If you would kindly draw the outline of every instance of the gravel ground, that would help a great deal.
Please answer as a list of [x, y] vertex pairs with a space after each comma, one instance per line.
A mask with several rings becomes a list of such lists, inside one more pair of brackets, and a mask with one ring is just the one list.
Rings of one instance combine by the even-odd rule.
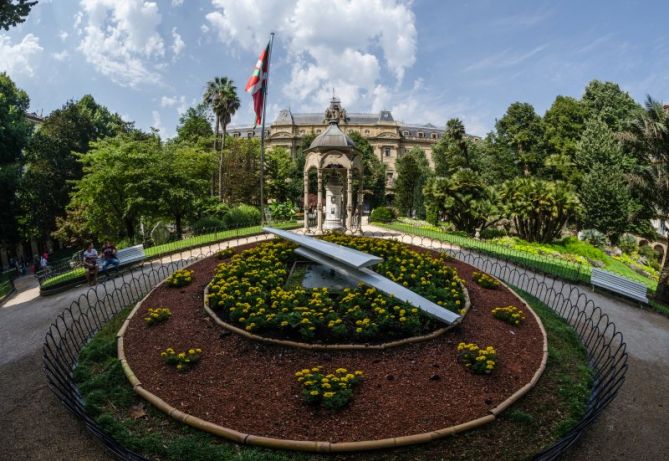
[[[104, 461], [112, 459], [98, 441], [89, 436], [82, 424], [71, 416], [48, 389], [42, 370], [41, 349], [45, 332], [57, 314], [67, 308], [73, 300], [86, 293], [87, 288], [81, 287], [50, 297], [40, 298], [30, 278], [17, 281], [21, 291], [0, 308], [0, 434], [0, 460], [47, 460], [60, 461], [99, 460]], [[565, 458], [569, 460], [623, 460], [641, 459], [645, 461], [664, 460], [669, 452], [669, 439], [666, 435], [669, 419], [669, 319], [649, 311], [639, 309], [619, 299], [582, 289], [607, 313], [624, 335], [630, 358], [626, 381], [618, 395]], [[572, 286], [564, 283], [563, 289], [566, 293]]]

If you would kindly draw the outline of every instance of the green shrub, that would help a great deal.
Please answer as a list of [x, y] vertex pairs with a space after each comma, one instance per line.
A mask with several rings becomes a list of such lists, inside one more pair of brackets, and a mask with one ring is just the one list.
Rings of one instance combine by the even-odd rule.
[[635, 252], [638, 248], [636, 239], [633, 235], [629, 234], [625, 234], [620, 237], [618, 245], [623, 252], [627, 254], [631, 254]]
[[168, 277], [165, 282], [167, 286], [171, 287], [176, 288], [184, 287], [192, 282], [193, 271], [186, 269], [181, 269], [183, 270], [178, 270], [173, 274]]
[[346, 368], [339, 368], [333, 373], [325, 374], [321, 371], [323, 367], [320, 366], [309, 369], [304, 369], [295, 373], [295, 377], [302, 387], [302, 397], [309, 405], [320, 405], [329, 410], [337, 410], [346, 406], [352, 398], [354, 387], [360, 384], [363, 378], [363, 371], [357, 370], [351, 374]]
[[475, 271], [472, 276], [472, 279], [480, 286], [484, 288], [493, 289], [497, 288], [500, 284], [496, 279], [486, 274], [481, 272]]
[[232, 229], [260, 225], [261, 219], [261, 215], [259, 210], [251, 205], [241, 204], [229, 210], [223, 218], [223, 222], [226, 229]]
[[169, 347], [160, 354], [166, 364], [171, 365], [176, 367], [177, 371], [183, 373], [189, 371], [195, 364], [199, 362], [202, 351], [200, 348], [192, 348], [186, 351], [177, 353], [173, 348]]
[[371, 212], [370, 218], [370, 222], [374, 222], [389, 223], [393, 221], [396, 217], [395, 213], [391, 208], [387, 207], [378, 207]]
[[496, 363], [496, 352], [493, 346], [488, 346], [484, 349], [473, 343], [468, 343], [460, 342], [457, 348], [458, 353], [457, 358], [458, 362], [462, 364], [467, 369], [476, 374], [489, 374], [494, 370]]
[[494, 308], [491, 312], [494, 317], [507, 323], [513, 325], [520, 325], [525, 319], [525, 315], [518, 307], [509, 305], [511, 306], [499, 307]]
[[208, 216], [199, 219], [193, 223], [191, 227], [196, 235], [200, 235], [209, 233], [223, 229], [224, 225], [223, 221], [214, 217]]
[[159, 323], [163, 322], [167, 320], [172, 316], [172, 312], [168, 308], [162, 307], [164, 308], [148, 308], [146, 317], [144, 317], [144, 321], [146, 322], [147, 326], [152, 326]]
[[296, 213], [292, 203], [289, 201], [285, 201], [287, 202], [277, 203], [277, 202], [269, 204], [268, 207], [269, 212], [273, 221], [291, 221], [295, 219]]
[[485, 228], [479, 232], [479, 237], [486, 240], [491, 239], [503, 237], [507, 236], [508, 234], [506, 230], [502, 228]]
[[603, 248], [606, 244], [606, 239], [605, 235], [601, 232], [595, 229], [586, 229], [580, 232], [580, 239], [586, 241], [592, 245], [599, 248]]

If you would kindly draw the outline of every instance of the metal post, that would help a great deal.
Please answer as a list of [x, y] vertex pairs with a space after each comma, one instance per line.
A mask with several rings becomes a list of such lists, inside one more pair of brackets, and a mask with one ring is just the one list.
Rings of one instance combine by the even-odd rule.
[[260, 77], [265, 79], [262, 86], [263, 96], [263, 109], [261, 129], [261, 140], [260, 163], [260, 201], [261, 223], [262, 225], [265, 221], [264, 204], [264, 170], [265, 124], [267, 100], [269, 77], [271, 58], [274, 36], [274, 31], [271, 34], [267, 64], [267, 71], [266, 75]]

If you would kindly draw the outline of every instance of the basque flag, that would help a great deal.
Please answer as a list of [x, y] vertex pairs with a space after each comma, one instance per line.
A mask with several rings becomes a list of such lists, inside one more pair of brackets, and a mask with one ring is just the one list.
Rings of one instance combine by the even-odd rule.
[[269, 63], [269, 55], [270, 45], [269, 43], [260, 55], [252, 75], [247, 82], [245, 89], [246, 92], [251, 93], [254, 101], [254, 109], [256, 116], [256, 125], [260, 124], [262, 120], [262, 113], [267, 82]]

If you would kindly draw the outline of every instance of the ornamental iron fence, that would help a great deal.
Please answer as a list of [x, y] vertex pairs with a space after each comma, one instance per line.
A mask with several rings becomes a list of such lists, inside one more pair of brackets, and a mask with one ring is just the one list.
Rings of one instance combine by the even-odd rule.
[[[105, 323], [124, 308], [139, 301], [154, 287], [173, 272], [226, 248], [267, 240], [274, 237], [264, 233], [215, 243], [207, 246], [205, 251], [189, 249], [155, 261], [142, 263], [84, 293], [56, 318], [46, 333], [43, 348], [43, 366], [50, 389], [69, 411], [81, 420], [89, 431], [103, 443], [105, 447], [119, 459], [133, 461], [147, 460], [143, 456], [123, 446], [104, 430], [86, 411], [84, 402], [73, 377], [80, 351]], [[577, 441], [584, 432], [615, 397], [623, 383], [628, 366], [628, 357], [623, 336], [603, 310], [592, 301], [580, 287], [571, 285], [565, 281], [532, 272], [522, 267], [472, 250], [450, 249], [443, 242], [420, 236], [383, 232], [365, 233], [375, 238], [388, 238], [447, 253], [451, 257], [491, 274], [539, 299], [572, 326], [586, 349], [588, 361], [592, 371], [593, 383], [585, 414], [566, 435], [554, 444], [535, 456], [537, 460], [555, 460]]]

